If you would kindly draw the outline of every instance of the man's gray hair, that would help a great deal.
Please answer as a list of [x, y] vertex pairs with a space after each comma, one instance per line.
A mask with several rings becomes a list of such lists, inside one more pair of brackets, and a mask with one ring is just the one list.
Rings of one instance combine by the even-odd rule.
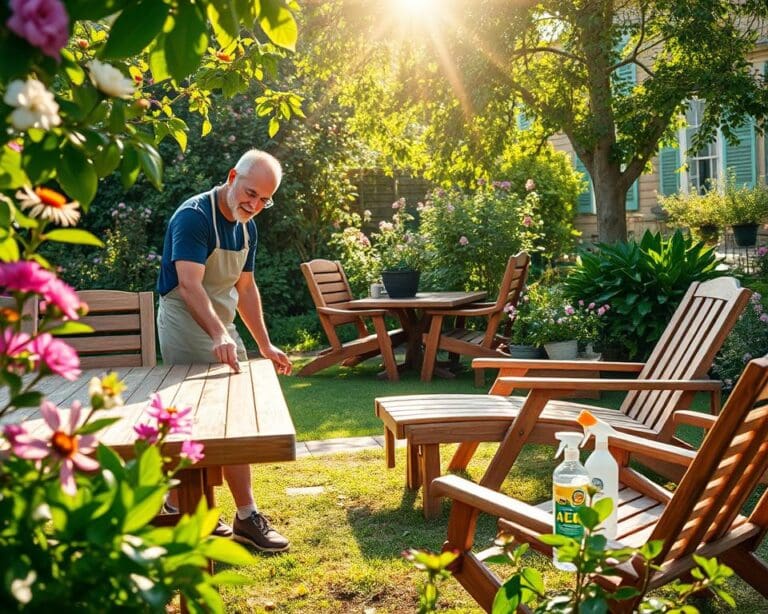
[[272, 155], [264, 151], [256, 149], [251, 149], [243, 154], [238, 161], [234, 168], [238, 175], [244, 175], [249, 173], [253, 166], [260, 163], [266, 165], [271, 169], [279, 183], [282, 178], [282, 168], [280, 162]]

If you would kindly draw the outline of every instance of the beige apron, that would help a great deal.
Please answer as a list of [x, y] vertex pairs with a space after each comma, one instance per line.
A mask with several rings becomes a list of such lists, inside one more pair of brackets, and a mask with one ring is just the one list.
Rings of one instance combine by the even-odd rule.
[[[238, 300], [238, 293], [235, 287], [245, 265], [249, 249], [249, 236], [246, 224], [242, 224], [244, 241], [241, 251], [221, 250], [216, 221], [218, 209], [213, 191], [208, 196], [212, 210], [213, 228], [216, 240], [215, 248], [206, 260], [202, 285], [212, 304], [214, 310], [237, 345], [237, 356], [239, 361], [247, 360], [246, 350], [234, 324]], [[178, 286], [160, 298], [157, 319], [161, 355], [165, 364], [209, 363], [215, 361], [212, 339], [194, 320], [180, 294]]]

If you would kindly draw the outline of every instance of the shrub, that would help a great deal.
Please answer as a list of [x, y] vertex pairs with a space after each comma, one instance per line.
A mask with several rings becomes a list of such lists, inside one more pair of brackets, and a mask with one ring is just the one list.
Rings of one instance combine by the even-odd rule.
[[730, 224], [759, 224], [768, 218], [768, 186], [763, 184], [759, 184], [754, 187], [750, 188], [745, 187], [738, 189], [729, 190], [727, 194], [728, 205], [726, 213], [726, 221]]
[[679, 228], [687, 228], [697, 239], [709, 239], [707, 226], [720, 228], [727, 224], [727, 216], [728, 202], [726, 196], [714, 183], [709, 190], [702, 194], [692, 191], [687, 194], [680, 193], [664, 197], [659, 197], [659, 203], [669, 217], [669, 223], [673, 226]]
[[610, 305], [611, 309], [605, 316], [603, 345], [621, 345], [632, 356], [644, 357], [661, 335], [672, 314], [692, 282], [713, 278], [720, 274], [716, 269], [717, 261], [713, 249], [682, 235], [678, 230], [670, 239], [646, 231], [640, 242], [632, 241], [598, 245], [596, 253], [582, 253], [579, 262], [565, 281], [566, 294], [573, 299]]
[[732, 388], [736, 383], [747, 363], [754, 358], [762, 356], [768, 353], [768, 315], [762, 303], [762, 296], [758, 293], [753, 293], [749, 304], [739, 318], [724, 343], [714, 362], [712, 371], [722, 381], [726, 389]]
[[434, 191], [419, 209], [421, 220], [420, 230], [430, 247], [429, 265], [422, 286], [444, 290], [487, 290], [491, 295], [496, 292], [503, 276], [508, 257], [524, 249], [530, 253], [539, 251], [544, 227], [538, 194], [532, 190], [522, 199], [512, 191], [510, 182], [497, 182], [471, 193], [464, 193], [456, 189]]

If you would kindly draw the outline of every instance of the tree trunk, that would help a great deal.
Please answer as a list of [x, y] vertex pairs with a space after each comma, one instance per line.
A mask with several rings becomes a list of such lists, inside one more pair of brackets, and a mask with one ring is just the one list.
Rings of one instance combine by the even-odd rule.
[[597, 218], [598, 241], [605, 243], [613, 243], [619, 241], [625, 241], [627, 237], [626, 212], [626, 189], [619, 164], [597, 150], [595, 153], [592, 177]]

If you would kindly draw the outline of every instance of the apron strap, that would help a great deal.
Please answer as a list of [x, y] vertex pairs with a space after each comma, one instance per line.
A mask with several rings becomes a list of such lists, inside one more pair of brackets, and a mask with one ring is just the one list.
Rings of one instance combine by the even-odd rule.
[[217, 228], [216, 219], [217, 208], [215, 192], [215, 188], [209, 192], [209, 198], [211, 206], [212, 221], [215, 238], [215, 247], [216, 249], [220, 248], [220, 243], [219, 236]]

